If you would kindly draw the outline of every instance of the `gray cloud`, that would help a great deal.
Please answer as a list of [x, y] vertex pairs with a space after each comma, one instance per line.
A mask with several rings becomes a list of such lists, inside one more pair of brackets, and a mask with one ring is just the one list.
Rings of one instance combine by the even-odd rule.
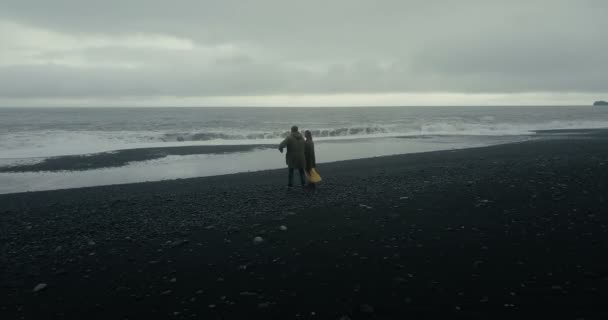
[[460, 1], [365, 1], [361, 0], [311, 1], [204, 1], [186, 0], [173, 2], [156, 0], [106, 1], [47, 1], [1, 0], [0, 5], [0, 36], [4, 39], [0, 51], [0, 95], [8, 98], [166, 96], [214, 96], [410, 92], [503, 93], [542, 92], [608, 92], [608, 30], [608, 3], [602, 0]]

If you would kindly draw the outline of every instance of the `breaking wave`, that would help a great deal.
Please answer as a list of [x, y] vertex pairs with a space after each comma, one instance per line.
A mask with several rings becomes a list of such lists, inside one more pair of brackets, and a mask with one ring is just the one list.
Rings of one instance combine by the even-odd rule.
[[[182, 133], [167, 133], [162, 135], [159, 139], [164, 142], [175, 141], [202, 141], [225, 140], [267, 140], [284, 138], [288, 135], [287, 131], [260, 132], [242, 133], [235, 132], [231, 133], [227, 132], [222, 132], [212, 131], [210, 132]], [[388, 127], [380, 126], [371, 126], [369, 127], [346, 127], [331, 129], [309, 129], [314, 137], [318, 138], [357, 137], [379, 135], [385, 135], [391, 133], [397, 134], [399, 132], [390, 130]]]
[[[211, 128], [207, 130], [185, 130], [177, 128], [173, 130], [146, 131], [128, 130], [117, 131], [57, 130], [21, 131], [0, 135], [0, 148], [3, 154], [2, 158], [21, 158], [44, 157], [74, 154], [82, 154], [134, 148], [194, 145], [274, 144], [287, 135], [287, 131], [277, 130], [255, 131], [238, 128]], [[303, 128], [311, 131], [316, 140], [350, 140], [389, 137], [467, 136], [500, 136], [529, 135], [538, 130], [608, 128], [608, 121], [582, 120], [563, 120], [538, 123], [495, 123], [494, 117], [482, 117], [471, 121], [436, 119], [428, 121], [421, 120], [394, 124], [383, 124], [340, 126], [332, 128]]]

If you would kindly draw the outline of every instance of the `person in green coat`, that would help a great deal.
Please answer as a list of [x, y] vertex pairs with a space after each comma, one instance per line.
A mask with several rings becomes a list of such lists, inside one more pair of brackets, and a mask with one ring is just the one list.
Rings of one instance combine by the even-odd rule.
[[304, 169], [306, 165], [305, 152], [305, 142], [303, 136], [301, 135], [297, 126], [293, 126], [291, 129], [291, 133], [279, 144], [279, 151], [283, 154], [283, 149], [287, 148], [286, 157], [286, 163], [289, 169], [288, 182], [288, 187], [293, 187], [293, 177], [294, 169], [298, 169], [299, 172], [301, 185], [305, 187]]

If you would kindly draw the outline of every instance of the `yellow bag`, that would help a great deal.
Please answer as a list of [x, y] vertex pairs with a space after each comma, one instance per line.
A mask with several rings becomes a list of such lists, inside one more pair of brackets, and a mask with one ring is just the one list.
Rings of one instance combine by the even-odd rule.
[[322, 179], [321, 177], [313, 167], [307, 175], [306, 173], [308, 181], [311, 183], [319, 183]]

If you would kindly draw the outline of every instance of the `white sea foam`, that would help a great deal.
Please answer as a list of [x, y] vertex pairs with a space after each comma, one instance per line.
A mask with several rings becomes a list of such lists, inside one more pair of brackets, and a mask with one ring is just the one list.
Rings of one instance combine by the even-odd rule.
[[[64, 155], [85, 154], [125, 149], [201, 145], [236, 145], [277, 144], [286, 134], [291, 122], [295, 119], [301, 123], [301, 130], [311, 130], [316, 140], [351, 140], [386, 137], [469, 136], [506, 136], [529, 135], [538, 130], [608, 128], [608, 113], [602, 110], [551, 108], [537, 109], [507, 108], [490, 112], [483, 108], [443, 109], [397, 109], [358, 109], [334, 111], [293, 111], [285, 109], [278, 111], [202, 110], [156, 111], [145, 114], [147, 118], [139, 119], [140, 110], [125, 111], [99, 110], [93, 114], [85, 113], [52, 112], [42, 115], [33, 112], [27, 118], [15, 111], [13, 120], [8, 112], [0, 122], [0, 159], [24, 160]], [[40, 119], [45, 120], [39, 124], [34, 123]]]

